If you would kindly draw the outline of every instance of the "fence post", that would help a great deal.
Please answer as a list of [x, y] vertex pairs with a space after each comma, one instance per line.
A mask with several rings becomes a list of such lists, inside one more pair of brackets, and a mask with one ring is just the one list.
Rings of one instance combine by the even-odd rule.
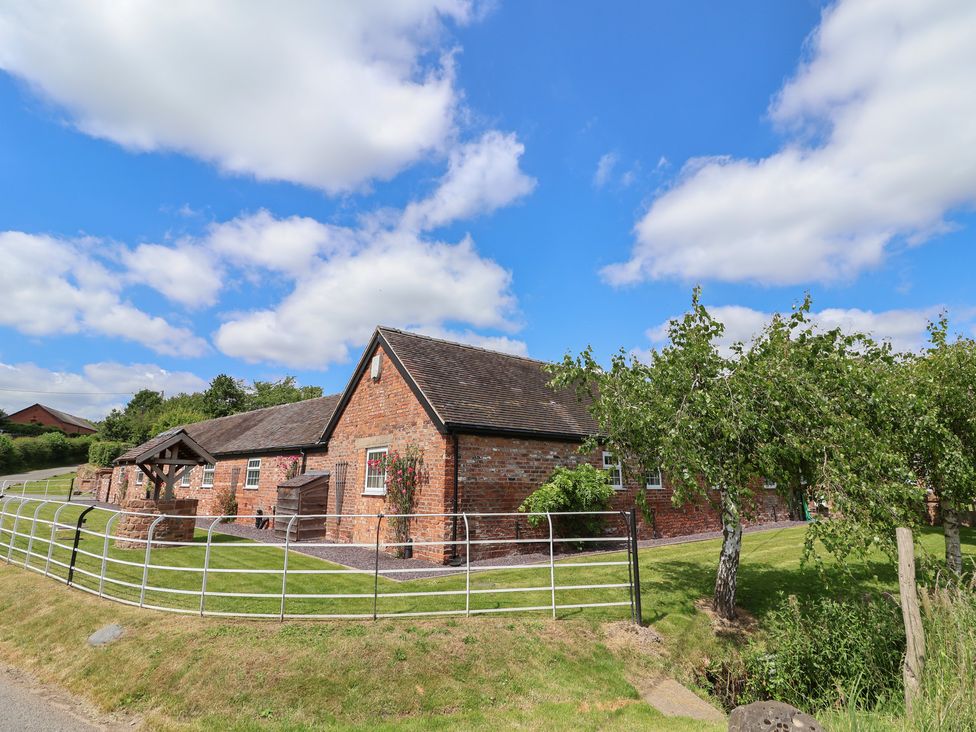
[[50, 576], [50, 565], [52, 560], [53, 552], [56, 541], [56, 537], [57, 531], [60, 525], [59, 523], [61, 511], [68, 505], [66, 504], [61, 504], [56, 511], [52, 523], [49, 545], [48, 553], [45, 566], [45, 577]]
[[284, 549], [284, 558], [282, 576], [282, 592], [280, 610], [280, 621], [284, 622], [287, 584], [287, 576], [290, 538], [293, 524], [300, 514], [296, 514], [292, 516], [287, 525]]
[[121, 513], [119, 510], [107, 519], [105, 529], [105, 537], [103, 543], [102, 563], [99, 578], [99, 598], [104, 597], [104, 590], [105, 578], [107, 570], [107, 564], [112, 525]]
[[24, 562], [24, 567], [28, 569], [31, 556], [36, 530], [39, 511], [50, 501], [41, 501], [35, 511], [32, 518], [31, 530], [28, 543], [27, 552]]
[[378, 582], [379, 548], [381, 523], [384, 516], [381, 512], [377, 516], [376, 537], [374, 563], [374, 584], [373, 607], [373, 616], [374, 622], [377, 618]]
[[898, 558], [898, 573], [901, 605], [907, 643], [907, 649], [903, 667], [903, 672], [906, 713], [911, 714], [913, 704], [919, 693], [922, 671], [925, 659], [924, 632], [921, 619], [915, 575], [914, 545], [910, 528], [898, 527], [896, 531]]
[[556, 609], [556, 591], [554, 566], [554, 535], [551, 515], [548, 511], [546, 514], [549, 527], [549, 543], [550, 565], [551, 592], [552, 604], [552, 618], [556, 619], [557, 614]]
[[465, 548], [466, 570], [466, 616], [470, 616], [471, 569], [470, 538], [469, 524], [467, 514], [462, 514], [465, 527]]
[[143, 576], [140, 593], [139, 608], [144, 607], [144, 602], [148, 581], [149, 566], [154, 533], [156, 526], [166, 517], [163, 513], [151, 523], [148, 533], [145, 555]]
[[632, 539], [629, 512], [625, 511], [620, 512], [625, 525], [627, 533], [625, 543], [626, 549], [628, 576], [628, 584], [632, 621], [637, 622], [638, 617], [636, 613], [633, 579], [632, 544]]
[[200, 616], [203, 617], [205, 610], [205, 600], [212, 543], [212, 534], [216, 524], [224, 517], [216, 517], [208, 529], [202, 580], [200, 604]]
[[636, 616], [636, 621], [638, 626], [643, 626], [639, 566], [638, 543], [637, 514], [635, 509], [630, 511], [630, 535], [632, 549], [631, 552], [633, 590], [634, 596], [634, 608]]
[[86, 516], [96, 507], [90, 506], [79, 515], [76, 524], [72, 550], [68, 569], [67, 584], [71, 587], [75, 567], [80, 539], [81, 528], [85, 521]]
[[73, 485], [74, 479], [70, 479], [68, 482], [66, 501], [71, 503], [73, 492]]

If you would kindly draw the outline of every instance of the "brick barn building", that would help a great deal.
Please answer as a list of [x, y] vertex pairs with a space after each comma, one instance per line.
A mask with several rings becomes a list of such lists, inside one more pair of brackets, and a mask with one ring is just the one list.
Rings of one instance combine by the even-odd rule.
[[69, 435], [86, 435], [95, 433], [97, 429], [92, 423], [87, 420], [41, 404], [37, 403], [7, 416], [7, 420], [13, 423], [28, 425], [32, 424], [57, 428]]
[[[176, 493], [201, 500], [200, 515], [216, 510], [215, 497], [228, 490], [236, 494], [239, 513], [274, 512], [277, 485], [292, 472], [329, 471], [328, 513], [344, 517], [327, 521], [326, 537], [343, 542], [370, 542], [375, 537], [375, 518], [352, 518], [352, 514], [378, 514], [385, 510], [383, 478], [370, 463], [390, 449], [421, 448], [429, 478], [418, 492], [415, 513], [511, 512], [559, 466], [572, 466], [586, 461], [610, 471], [616, 489], [612, 507], [631, 510], [640, 484], [631, 476], [624, 476], [610, 453], [579, 454], [580, 443], [598, 429], [590, 414], [571, 391], [551, 389], [543, 362], [382, 327], [376, 330], [342, 394], [186, 425], [186, 432], [219, 460], [214, 467], [196, 468]], [[722, 528], [717, 513], [706, 503], [674, 508], [666, 476], [649, 475], [646, 485], [653, 523], [639, 522], [641, 536], [675, 536]], [[448, 540], [465, 535], [452, 518], [414, 519], [410, 533], [419, 540]], [[481, 539], [529, 532], [523, 517], [508, 517], [491, 523], [484, 519], [471, 529]], [[787, 518], [788, 510], [772, 491], [760, 498], [759, 513], [762, 518]], [[122, 472], [129, 473], [132, 491], [132, 457], [153, 441], [120, 456], [112, 484], [117, 486]], [[452, 548], [419, 547], [415, 555], [439, 561], [449, 558]]]

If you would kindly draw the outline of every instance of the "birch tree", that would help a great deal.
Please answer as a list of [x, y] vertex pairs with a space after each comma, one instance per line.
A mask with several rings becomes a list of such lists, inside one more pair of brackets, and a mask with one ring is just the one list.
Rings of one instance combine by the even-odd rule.
[[962, 572], [962, 556], [959, 530], [959, 511], [976, 502], [976, 342], [968, 338], [960, 338], [950, 342], [948, 320], [944, 316], [929, 326], [930, 344], [926, 352], [906, 365], [914, 408], [911, 421], [905, 432], [905, 445], [920, 483], [933, 492], [940, 504], [945, 542], [947, 568], [957, 574]]
[[[789, 315], [773, 315], [761, 334], [723, 350], [717, 344], [725, 327], [709, 315], [696, 288], [689, 312], [668, 324], [668, 343], [645, 362], [620, 351], [604, 370], [588, 349], [575, 358], [568, 357], [552, 370], [556, 386], [574, 386], [589, 398], [602, 434], [583, 447], [592, 450], [598, 441], [614, 452], [628, 473], [641, 477], [658, 465], [667, 474], [675, 506], [702, 500], [710, 502], [721, 517], [722, 539], [712, 605], [721, 618], [734, 618], [743, 521], [756, 511], [757, 487], [771, 483], [784, 498], [802, 492], [825, 497], [838, 495], [843, 486], [852, 498], [865, 496], [869, 485], [906, 486], [904, 463], [887, 440], [876, 440], [878, 426], [890, 418], [880, 394], [884, 371], [895, 363], [889, 351], [863, 335], [817, 330], [809, 318], [809, 297]], [[901, 509], [909, 502], [901, 499], [892, 503]], [[881, 507], [887, 524], [889, 507]], [[866, 510], [852, 504], [852, 512]]]

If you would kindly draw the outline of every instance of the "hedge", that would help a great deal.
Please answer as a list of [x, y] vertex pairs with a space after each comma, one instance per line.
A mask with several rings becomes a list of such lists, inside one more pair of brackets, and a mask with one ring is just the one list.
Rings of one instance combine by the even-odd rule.
[[101, 467], [111, 467], [115, 459], [124, 452], [129, 447], [128, 443], [117, 441], [93, 441], [90, 446], [88, 452], [88, 463]]
[[90, 446], [94, 439], [90, 436], [68, 437], [59, 432], [51, 432], [38, 437], [28, 437], [13, 439], [6, 435], [0, 435], [0, 473], [28, 470], [52, 466], [83, 462], [87, 459]]

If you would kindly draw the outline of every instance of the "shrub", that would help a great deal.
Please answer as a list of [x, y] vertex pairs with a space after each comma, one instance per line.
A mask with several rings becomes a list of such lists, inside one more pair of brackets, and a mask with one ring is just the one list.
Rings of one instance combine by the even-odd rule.
[[0, 435], [0, 471], [5, 472], [11, 470], [17, 466], [18, 456], [14, 445], [14, 441], [9, 437], [5, 435]]
[[812, 713], [852, 702], [851, 694], [856, 693], [855, 704], [871, 709], [901, 692], [901, 666], [905, 648], [905, 635], [900, 609], [895, 601], [885, 596], [874, 596], [858, 601], [838, 601], [827, 598], [802, 602], [791, 596], [765, 617], [763, 637], [750, 642], [745, 649], [719, 664], [713, 664], [705, 674], [715, 694], [730, 708], [755, 701], [771, 699], [788, 703]]
[[[217, 490], [215, 497], [215, 503], [218, 513], [223, 516], [233, 516], [237, 514], [238, 510], [238, 506], [235, 492], [229, 487], [224, 487]], [[225, 519], [226, 522], [232, 519]]]
[[128, 447], [127, 443], [115, 441], [93, 441], [90, 445], [88, 451], [88, 463], [101, 467], [110, 467], [115, 459], [124, 452]]
[[[534, 513], [603, 511], [608, 509], [614, 492], [607, 472], [596, 468], [587, 462], [573, 468], [557, 467], [548, 480], [526, 498], [519, 508], [519, 512]], [[599, 517], [575, 516], [558, 516], [554, 523], [562, 537], [581, 537], [595, 535], [601, 523]], [[526, 518], [530, 525], [537, 526], [547, 521], [544, 516], [531, 515]]]
[[51, 452], [48, 443], [40, 438], [22, 438], [15, 441], [15, 447], [18, 457], [18, 461], [21, 466], [26, 469], [45, 466], [51, 462]]

